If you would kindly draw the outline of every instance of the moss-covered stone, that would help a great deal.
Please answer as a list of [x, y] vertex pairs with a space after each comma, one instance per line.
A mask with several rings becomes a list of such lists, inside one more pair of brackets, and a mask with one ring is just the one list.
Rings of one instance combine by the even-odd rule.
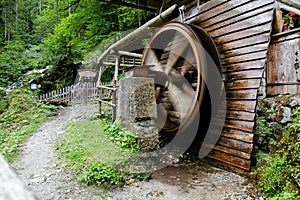
[[269, 197], [275, 197], [275, 199], [299, 199], [300, 191], [300, 94], [296, 95], [288, 95], [271, 98], [261, 99], [259, 101], [257, 109], [257, 120], [255, 134], [254, 148], [256, 161], [258, 183], [260, 190], [264, 192]]
[[120, 85], [118, 95], [118, 112], [117, 117], [122, 120], [122, 125], [136, 135], [142, 152], [151, 151], [158, 148], [159, 142], [158, 128], [154, 125], [154, 121], [157, 117], [157, 113], [155, 93], [155, 87], [153, 78], [141, 77], [128, 77], [120, 80]]

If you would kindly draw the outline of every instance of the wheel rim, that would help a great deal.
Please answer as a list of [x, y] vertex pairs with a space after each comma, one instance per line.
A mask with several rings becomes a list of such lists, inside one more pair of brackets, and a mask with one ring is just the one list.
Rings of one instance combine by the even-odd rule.
[[189, 125], [193, 119], [194, 114], [200, 111], [197, 109], [200, 107], [204, 96], [205, 89], [206, 67], [206, 55], [198, 35], [191, 26], [176, 22], [171, 22], [159, 29], [152, 37], [143, 52], [142, 65], [152, 66], [149, 70], [155, 73], [156, 93], [158, 108], [158, 118], [156, 121], [157, 126], [161, 128], [163, 132], [176, 132], [179, 128], [183, 129]]

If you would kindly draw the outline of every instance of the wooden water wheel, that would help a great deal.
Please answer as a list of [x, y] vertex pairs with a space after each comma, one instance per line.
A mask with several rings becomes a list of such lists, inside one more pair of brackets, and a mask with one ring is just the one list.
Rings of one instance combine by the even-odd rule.
[[162, 132], [176, 132], [179, 128], [182, 129], [190, 125], [195, 116], [208, 94], [206, 88], [206, 79], [208, 75], [209, 60], [213, 60], [214, 64], [220, 69], [220, 63], [219, 54], [213, 41], [209, 35], [202, 29], [198, 27], [177, 22], [172, 22], [163, 26], [154, 34], [145, 48], [143, 53], [142, 64], [148, 67], [151, 73], [155, 76], [156, 90], [156, 96], [158, 107], [158, 118], [155, 123], [162, 128]]

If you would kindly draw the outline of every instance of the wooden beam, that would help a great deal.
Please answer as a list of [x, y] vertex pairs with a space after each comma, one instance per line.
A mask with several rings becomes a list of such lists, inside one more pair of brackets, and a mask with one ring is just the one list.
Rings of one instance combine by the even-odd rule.
[[104, 89], [113, 90], [113, 91], [117, 89], [113, 87], [114, 86], [109, 87], [102, 85], [99, 85], [98, 88]]
[[281, 8], [285, 7], [283, 5], [285, 4], [286, 5], [290, 6], [289, 10], [292, 6], [293, 9], [293, 7], [299, 9], [300, 9], [300, 4], [298, 0], [277, 0], [277, 2], [283, 3], [281, 4], [282, 6]]
[[[174, 13], [177, 9], [177, 5], [173, 5], [172, 7], [168, 8], [168, 9], [145, 24], [129, 34], [123, 38], [112, 45], [104, 52], [103, 53], [98, 60], [98, 65], [102, 65], [101, 64], [106, 56], [109, 55], [112, 50], [121, 50], [125, 47], [131, 44], [131, 43], [140, 39], [144, 36], [149, 32], [148, 28], [151, 27], [158, 27], [164, 24], [164, 23], [172, 18]], [[97, 85], [99, 85], [101, 81], [101, 75], [99, 72], [98, 82], [97, 80]], [[100, 73], [101, 71], [101, 66], [100, 67]]]
[[124, 51], [118, 51], [118, 55], [121, 56], [127, 56], [137, 58], [142, 58], [142, 54], [140, 54]]

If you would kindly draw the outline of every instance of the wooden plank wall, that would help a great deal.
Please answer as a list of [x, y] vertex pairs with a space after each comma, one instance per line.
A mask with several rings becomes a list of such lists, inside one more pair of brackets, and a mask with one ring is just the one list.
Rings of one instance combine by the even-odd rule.
[[268, 55], [267, 72], [267, 95], [290, 94], [295, 94], [300, 93], [300, 65], [299, 67], [300, 59], [300, 29], [296, 30], [292, 30], [289, 32], [284, 32], [273, 36], [270, 47], [270, 50]]
[[225, 85], [227, 92], [227, 99], [228, 105], [226, 121], [222, 134], [217, 144], [208, 156], [216, 164], [221, 165], [233, 171], [242, 173], [250, 169], [251, 163], [250, 159], [253, 148], [254, 129], [258, 90], [260, 86], [267, 59], [267, 54], [271, 36], [271, 29], [275, 4], [275, 0], [212, 0], [196, 8], [195, 7], [188, 12], [185, 17], [187, 23], [195, 24], [205, 29], [211, 35], [215, 42], [220, 53], [222, 62], [222, 69]]

